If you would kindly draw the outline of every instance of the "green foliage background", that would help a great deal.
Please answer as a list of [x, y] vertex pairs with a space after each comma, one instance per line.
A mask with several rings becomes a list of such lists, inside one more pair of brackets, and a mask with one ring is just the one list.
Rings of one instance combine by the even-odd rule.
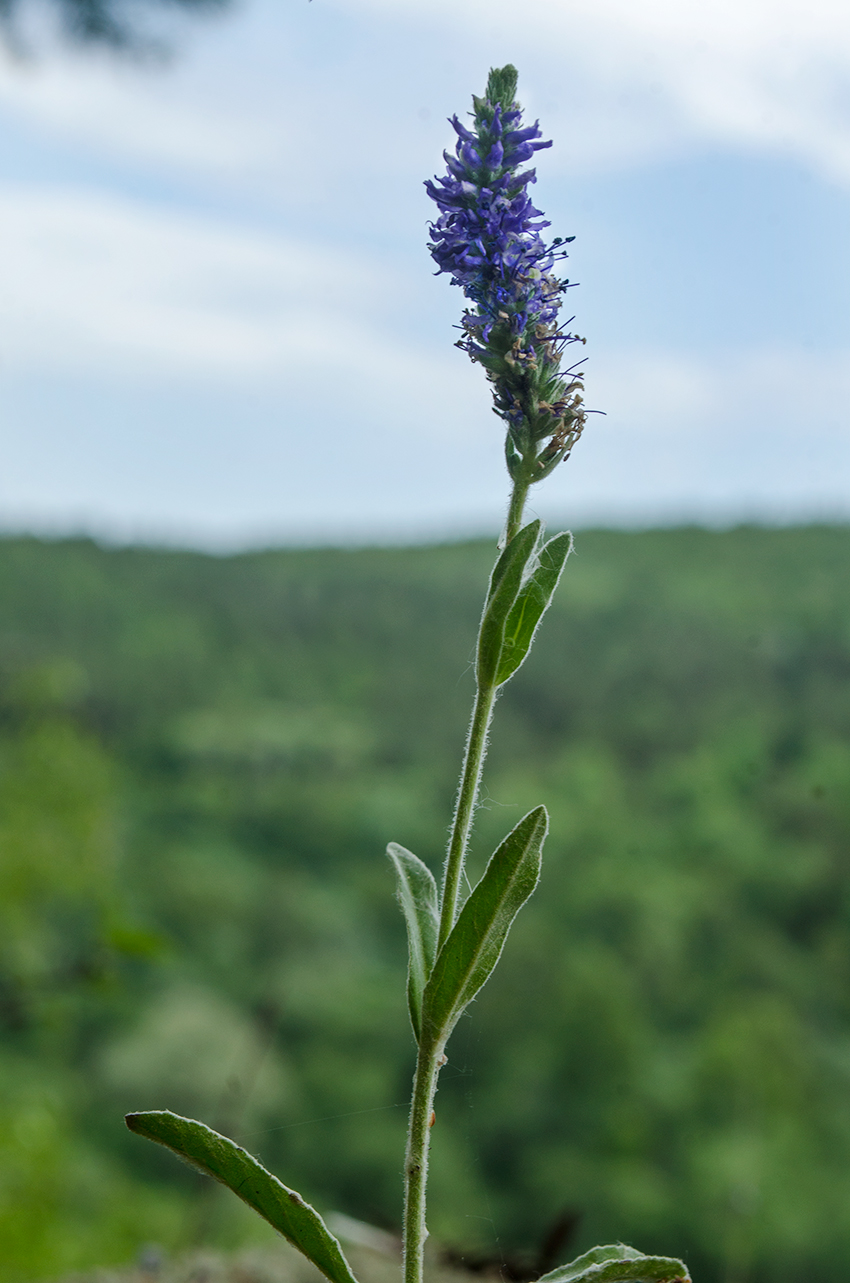
[[[470, 653], [493, 547], [483, 544], [400, 550], [263, 552], [230, 557], [7, 538], [0, 549], [0, 1274], [11, 1281], [131, 1258], [141, 1244], [235, 1243], [262, 1233], [232, 1199], [122, 1129], [125, 1110], [168, 1107], [230, 1132], [314, 1203], [392, 1227], [400, 1217], [401, 1157], [413, 1048], [406, 1012], [404, 931], [383, 846], [396, 839], [439, 868], [471, 697]], [[686, 1258], [701, 1283], [839, 1283], [850, 1252], [850, 529], [584, 532], [531, 658], [500, 701], [473, 857], [475, 871], [525, 810], [544, 800], [553, 815], [541, 887], [517, 922], [500, 968], [452, 1039], [434, 1136], [431, 1231], [460, 1247], [531, 1248], [562, 1208], [582, 1213], [572, 1250], [615, 1239]]]

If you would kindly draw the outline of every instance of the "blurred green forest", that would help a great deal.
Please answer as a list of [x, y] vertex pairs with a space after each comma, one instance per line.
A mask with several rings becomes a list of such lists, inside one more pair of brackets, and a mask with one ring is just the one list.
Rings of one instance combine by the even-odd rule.
[[[396, 839], [439, 869], [472, 693], [471, 652], [492, 546], [482, 543], [406, 549], [268, 551], [228, 556], [10, 538], [0, 541], [0, 1267], [3, 1283], [132, 1259], [143, 1243], [238, 1245], [264, 1235], [234, 1199], [123, 1129], [125, 1110], [166, 1106], [230, 1132], [314, 1203], [392, 1229], [400, 1220], [402, 1144], [414, 1049], [404, 999], [405, 941], [384, 844]], [[430, 1225], [435, 1238], [470, 1252], [530, 1251], [562, 1211], [581, 1217], [568, 1254], [617, 1238], [687, 1259], [699, 1283], [833, 1283], [846, 1278], [850, 1239], [850, 528], [583, 532], [533, 654], [500, 702], [474, 844], [474, 871], [524, 810], [544, 800], [553, 816], [541, 887], [517, 922], [499, 970], [454, 1035], [437, 1102]]]

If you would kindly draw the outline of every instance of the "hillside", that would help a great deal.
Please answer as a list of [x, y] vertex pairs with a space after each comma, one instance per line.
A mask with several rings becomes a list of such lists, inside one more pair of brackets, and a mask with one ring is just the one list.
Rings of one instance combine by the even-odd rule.
[[[492, 548], [480, 543], [416, 549], [271, 551], [229, 556], [6, 538], [0, 551], [0, 1277], [9, 1282], [130, 1260], [147, 1241], [168, 1249], [267, 1242], [235, 1202], [122, 1128], [127, 1108], [169, 1107], [231, 1132], [313, 1202], [393, 1229], [400, 1217], [400, 1165], [413, 1046], [404, 1008], [404, 937], [383, 847], [396, 839], [439, 868], [471, 696], [470, 654]], [[454, 1037], [438, 1100], [431, 1225], [434, 1236], [467, 1252], [530, 1252], [561, 1211], [578, 1218], [570, 1253], [617, 1238], [686, 1258], [701, 1283], [843, 1283], [850, 1244], [850, 528], [583, 532], [533, 656], [500, 702], [473, 853], [475, 869], [525, 808], [545, 800], [553, 816], [542, 884], [514, 931], [500, 969]]]

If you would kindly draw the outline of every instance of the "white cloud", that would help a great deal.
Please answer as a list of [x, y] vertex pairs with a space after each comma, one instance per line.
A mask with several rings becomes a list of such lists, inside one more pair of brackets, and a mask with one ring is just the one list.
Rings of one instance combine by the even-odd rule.
[[[331, 0], [282, 12], [275, 0], [263, 0], [191, 38], [189, 56], [163, 72], [116, 68], [95, 59], [56, 58], [0, 76], [0, 111], [21, 154], [44, 147], [39, 174], [73, 174], [72, 181], [47, 180], [0, 184], [0, 365], [6, 413], [4, 510], [115, 528], [244, 532], [281, 529], [399, 531], [498, 521], [505, 486], [484, 380], [447, 343], [460, 293], [430, 279], [420, 234], [427, 212], [419, 183], [447, 141], [443, 113], [462, 108], [488, 65], [512, 59], [522, 68], [522, 98], [559, 143], [544, 164], [609, 170], [706, 144], [781, 151], [850, 183], [850, 11], [818, 0], [802, 3], [581, 0], [478, 0]], [[767, 350], [688, 357], [662, 350], [595, 350], [589, 371], [592, 403], [605, 409], [570, 462], [538, 495], [541, 509], [579, 517], [719, 511], [846, 510], [850, 439], [840, 408], [850, 401], [846, 354]]]
[[625, 350], [601, 355], [594, 363], [594, 401], [606, 409], [605, 419], [593, 419], [567, 467], [558, 475], [547, 502], [581, 520], [758, 519], [850, 516], [850, 418], [844, 408], [850, 403], [850, 353], [843, 351], [817, 355], [789, 347], [722, 353], [712, 362], [662, 351]]
[[419, 343], [398, 311], [399, 275], [366, 257], [169, 208], [82, 189], [0, 186], [0, 391], [4, 465], [0, 491], [3, 524], [46, 529], [80, 528], [212, 543], [302, 532], [434, 529], [435, 524], [497, 512], [503, 489], [498, 432], [480, 374], [447, 343], [435, 351]]
[[0, 265], [4, 286], [0, 299], [0, 356], [7, 368], [102, 373], [178, 375], [209, 380], [259, 378], [276, 382], [323, 367], [326, 382], [349, 377], [352, 370], [374, 370], [379, 362], [389, 365], [401, 379], [430, 362], [395, 332], [391, 312], [399, 281], [378, 264], [314, 242], [265, 233], [189, 213], [83, 189], [7, 185], [0, 189]]
[[[201, 360], [194, 345], [177, 381], [164, 378], [147, 342], [135, 353], [132, 382], [67, 373], [3, 379], [3, 509], [5, 524], [54, 529], [86, 528], [127, 537], [162, 538], [216, 545], [299, 537], [389, 538], [498, 527], [506, 490], [498, 427], [481, 373], [450, 348], [440, 359], [417, 353], [357, 372], [336, 360], [263, 378], [223, 376], [214, 369], [216, 354], [228, 351], [217, 340]], [[850, 421], [842, 408], [850, 403], [850, 352], [813, 355], [793, 348], [718, 353], [713, 361], [663, 350], [626, 349], [597, 355], [593, 361], [592, 400], [607, 416], [593, 418], [571, 461], [533, 494], [533, 507], [553, 523], [850, 516]], [[148, 383], [136, 376], [147, 360], [155, 375]]]
[[53, 55], [43, 61], [6, 65], [0, 78], [0, 105], [12, 120], [27, 121], [57, 139], [94, 144], [105, 152], [189, 168], [190, 172], [208, 169], [229, 175], [265, 164], [273, 150], [272, 133], [258, 116], [243, 112], [232, 101], [187, 101], [184, 84], [173, 65], [133, 67], [91, 56], [77, 59]]
[[484, 57], [511, 59], [521, 64], [525, 98], [535, 111], [545, 111], [547, 131], [574, 141], [558, 146], [563, 158], [589, 166], [633, 161], [667, 148], [705, 141], [785, 151], [842, 182], [850, 182], [850, 6], [837, 0], [642, 0], [525, 0], [520, 10], [511, 0], [408, 0], [401, 12], [393, 0], [335, 0], [339, 9], [392, 21], [425, 23], [456, 56], [466, 43], [477, 42]]
[[[524, 0], [519, 11], [514, 0], [355, 0], [325, 0], [321, 8], [282, 11], [268, 0], [193, 31], [181, 59], [163, 70], [117, 67], [100, 59], [50, 55], [31, 67], [6, 67], [0, 81], [0, 106], [13, 117], [117, 157], [128, 156], [228, 182], [237, 179], [285, 198], [291, 179], [340, 188], [356, 172], [403, 171], [417, 148], [430, 150], [443, 137], [442, 112], [460, 108], [487, 64], [511, 58], [521, 66], [523, 98], [559, 142], [547, 164], [591, 170], [633, 164], [694, 145], [729, 145], [789, 154], [841, 183], [850, 183], [850, 6], [831, 0], [625, 0]], [[335, 26], [357, 25], [347, 49], [327, 48]], [[432, 124], [410, 131], [422, 102], [437, 110]]]

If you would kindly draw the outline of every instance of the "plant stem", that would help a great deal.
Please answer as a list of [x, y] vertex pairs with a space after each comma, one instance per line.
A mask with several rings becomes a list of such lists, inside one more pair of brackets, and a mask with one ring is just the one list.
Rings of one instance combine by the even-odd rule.
[[425, 1220], [428, 1155], [432, 1110], [441, 1053], [431, 1046], [423, 1043], [419, 1047], [412, 1097], [405, 1165], [404, 1260], [404, 1283], [423, 1283], [424, 1246], [428, 1233]]
[[[486, 751], [490, 723], [492, 719], [496, 688], [478, 684], [466, 748], [445, 868], [438, 942], [438, 951], [451, 930], [457, 915], [457, 905], [472, 819]], [[515, 536], [521, 526], [530, 480], [519, 476], [514, 482], [510, 500], [505, 535], [505, 545]]]
[[460, 884], [472, 820], [487, 744], [489, 728], [492, 717], [496, 691], [493, 685], [477, 688], [465, 754], [445, 867], [440, 924], [437, 949], [441, 947], [450, 932], [456, 918]]
[[505, 546], [514, 537], [521, 527], [524, 509], [531, 481], [520, 477], [515, 480], [510, 499], [504, 539]]
[[[442, 1047], [432, 1045], [423, 1029], [418, 1053], [412, 1096], [405, 1164], [404, 1283], [423, 1283], [424, 1248], [427, 1232], [425, 1215], [429, 1141], [433, 1105], [439, 1069], [444, 1060]], [[445, 868], [438, 943], [440, 949], [454, 925], [467, 846], [484, 761], [497, 688], [492, 684], [482, 685], [478, 683], [466, 747]], [[530, 481], [516, 480], [511, 497], [506, 528], [506, 542], [513, 538], [520, 528]]]

